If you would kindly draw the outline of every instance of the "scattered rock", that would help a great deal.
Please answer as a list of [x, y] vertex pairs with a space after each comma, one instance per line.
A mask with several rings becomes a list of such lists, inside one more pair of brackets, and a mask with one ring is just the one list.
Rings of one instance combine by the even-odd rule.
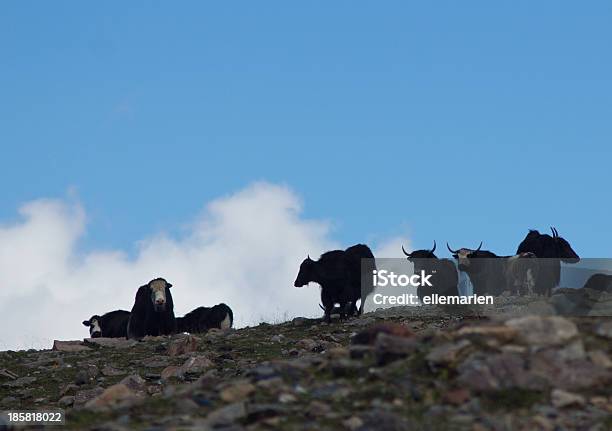
[[71, 406], [74, 404], [75, 398], [74, 396], [63, 396], [63, 397], [59, 399], [58, 404], [59, 407], [66, 408]]
[[553, 405], [558, 408], [563, 408], [571, 406], [580, 407], [584, 406], [586, 402], [584, 397], [582, 395], [576, 394], [559, 389], [554, 389], [551, 393], [551, 400]]
[[558, 316], [527, 316], [508, 320], [505, 325], [517, 331], [518, 338], [525, 344], [537, 347], [548, 346], [557, 346], [562, 345], [578, 335], [578, 330], [575, 324], [571, 321], [565, 318]]
[[379, 335], [380, 334], [384, 334], [397, 337], [411, 338], [414, 335], [410, 329], [404, 325], [392, 323], [382, 323], [370, 327], [356, 334], [352, 339], [352, 344], [359, 345], [374, 345]]
[[95, 388], [87, 390], [80, 391], [76, 393], [74, 401], [74, 405], [77, 406], [83, 405], [87, 402], [95, 398], [104, 392], [104, 388], [96, 387]]
[[194, 352], [197, 350], [197, 346], [198, 342], [197, 338], [191, 335], [187, 335], [175, 340], [171, 341], [167, 349], [167, 354], [172, 357], [177, 356], [188, 353]]
[[103, 409], [108, 408], [120, 403], [124, 404], [133, 402], [139, 398], [135, 393], [124, 384], [120, 383], [109, 387], [96, 397], [88, 401], [85, 405], [86, 408], [93, 409]]
[[220, 397], [223, 401], [227, 402], [232, 403], [243, 400], [255, 391], [255, 386], [250, 383], [246, 382], [237, 382], [221, 390]]
[[206, 420], [210, 425], [215, 426], [228, 425], [238, 420], [243, 418], [247, 415], [247, 411], [244, 402], [237, 402], [215, 410], [208, 414]]
[[612, 339], [612, 321], [604, 321], [606, 322], [599, 323], [595, 329], [595, 333], [600, 336], [607, 338]]
[[3, 387], [12, 388], [20, 388], [31, 385], [32, 384], [37, 381], [37, 378], [29, 376], [24, 376], [26, 377], [20, 377], [15, 380], [7, 382], [2, 385]]
[[103, 347], [122, 349], [126, 349], [131, 348], [137, 345], [138, 343], [136, 340], [123, 338], [88, 338], [84, 339], [84, 343], [87, 345]]
[[112, 377], [116, 376], [125, 375], [126, 373], [125, 371], [114, 368], [111, 366], [107, 365], [101, 370], [101, 374], [107, 377]]
[[81, 341], [64, 341], [54, 340], [53, 346], [52, 350], [56, 351], [69, 352], [76, 352], [87, 351], [91, 350], [91, 348], [83, 345]]
[[443, 365], [446, 366], [450, 365], [456, 362], [460, 357], [472, 344], [469, 340], [464, 339], [456, 342], [449, 342], [436, 347], [427, 354], [426, 358], [429, 363], [435, 366]]
[[384, 365], [396, 360], [403, 358], [413, 353], [418, 349], [419, 345], [418, 341], [413, 338], [409, 338], [398, 336], [389, 335], [385, 333], [378, 333], [374, 347], [375, 354], [379, 365]]

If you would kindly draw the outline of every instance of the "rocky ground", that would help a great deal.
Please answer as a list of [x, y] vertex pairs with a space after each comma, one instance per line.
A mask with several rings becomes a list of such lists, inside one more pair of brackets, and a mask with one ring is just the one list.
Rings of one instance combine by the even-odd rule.
[[323, 324], [317, 320], [298, 318], [290, 322], [194, 336], [153, 337], [140, 342], [114, 339], [93, 339], [71, 342], [56, 342], [53, 351], [0, 352], [0, 410], [63, 407], [67, 412], [65, 429], [132, 430], [205, 429], [234, 430], [405, 430], [603, 430], [612, 429], [612, 318], [566, 318], [542, 314], [491, 318], [476, 314], [453, 316], [435, 309], [404, 307], [369, 314], [346, 321]]

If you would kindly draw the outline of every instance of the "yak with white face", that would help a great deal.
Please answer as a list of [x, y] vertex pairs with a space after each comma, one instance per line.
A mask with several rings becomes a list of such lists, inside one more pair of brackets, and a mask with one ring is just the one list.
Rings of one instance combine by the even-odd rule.
[[127, 337], [138, 339], [148, 335], [154, 336], [163, 335], [169, 335], [177, 332], [177, 326], [174, 311], [172, 296], [169, 289], [172, 285], [162, 278], [156, 278], [138, 289], [127, 327]]
[[90, 338], [106, 337], [109, 338], [116, 338], [125, 337], [127, 333], [127, 324], [130, 316], [130, 312], [123, 310], [116, 310], [100, 316], [96, 315], [92, 316], [91, 318], [82, 322], [84, 326], [89, 327]]

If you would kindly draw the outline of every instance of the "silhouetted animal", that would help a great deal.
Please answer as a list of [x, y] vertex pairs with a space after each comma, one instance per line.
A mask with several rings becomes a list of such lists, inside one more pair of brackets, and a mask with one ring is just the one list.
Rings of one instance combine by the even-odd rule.
[[612, 293], [612, 274], [607, 274], [598, 273], [592, 275], [586, 282], [582, 288], [587, 288], [599, 291], [605, 292]]
[[430, 283], [434, 286], [417, 286], [417, 295], [422, 303], [424, 297], [434, 294], [438, 294], [442, 296], [455, 296], [459, 295], [458, 286], [458, 273], [455, 265], [450, 259], [438, 259], [434, 253], [436, 246], [435, 240], [431, 250], [418, 250], [408, 253], [402, 245], [402, 252], [406, 255], [408, 260], [413, 263], [415, 274], [423, 270], [427, 274], [431, 274]]
[[490, 251], [482, 250], [482, 241], [477, 249], [471, 249], [463, 248], [455, 250], [451, 249], [447, 242], [447, 247], [457, 261], [459, 270], [467, 273], [473, 285], [473, 293], [477, 295], [498, 295], [502, 293], [506, 287], [505, 268], [505, 260], [510, 256], [498, 256]]
[[536, 230], [530, 230], [524, 239], [519, 245], [517, 249], [517, 254], [528, 252], [535, 254], [535, 256], [541, 259], [539, 263], [540, 268], [536, 282], [536, 293], [546, 295], [550, 295], [553, 289], [559, 285], [560, 277], [560, 261], [568, 263], [576, 263], [581, 259], [565, 239], [559, 236], [557, 230], [551, 226], [552, 236], [547, 234], [541, 234]]
[[198, 307], [185, 315], [176, 319], [178, 332], [201, 333], [206, 332], [210, 329], [214, 328], [223, 329], [228, 329], [232, 327], [233, 323], [233, 313], [230, 307], [223, 303], [210, 307]]
[[141, 286], [136, 293], [135, 302], [130, 315], [127, 328], [127, 338], [141, 338], [147, 335], [155, 336], [175, 334], [177, 330], [172, 297], [170, 290], [171, 284], [162, 278], [156, 278], [145, 285]]
[[92, 316], [91, 318], [82, 322], [83, 326], [89, 327], [90, 338], [94, 338], [102, 337], [113, 338], [126, 337], [127, 333], [127, 325], [130, 315], [130, 311], [120, 310], [116, 310], [107, 313], [101, 316], [97, 315]]
[[[376, 269], [372, 252], [366, 245], [358, 244], [343, 250], [335, 250], [326, 252], [316, 261], [308, 256], [302, 263], [294, 285], [296, 287], [301, 287], [311, 282], [317, 282], [321, 287], [321, 300], [325, 310], [324, 319], [327, 323], [331, 321], [331, 314], [335, 304], [339, 304], [341, 308], [341, 318], [355, 314], [362, 314], [365, 299], [373, 291], [372, 276], [372, 271]], [[364, 277], [364, 291], [362, 297], [362, 277]], [[361, 299], [359, 310], [357, 311], [356, 302]], [[362, 259], [366, 259], [362, 267]]]

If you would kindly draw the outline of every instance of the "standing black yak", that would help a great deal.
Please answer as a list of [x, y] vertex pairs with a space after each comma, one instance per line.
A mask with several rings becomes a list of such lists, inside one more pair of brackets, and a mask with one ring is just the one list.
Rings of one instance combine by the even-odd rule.
[[477, 295], [498, 295], [502, 293], [506, 286], [505, 263], [508, 256], [499, 256], [487, 250], [481, 250], [482, 246], [482, 241], [477, 249], [470, 249], [464, 248], [453, 250], [447, 243], [447, 247], [457, 261], [459, 270], [467, 273], [473, 286], [473, 293]]
[[536, 230], [530, 230], [527, 235], [517, 248], [517, 254], [529, 252], [534, 254], [538, 258], [544, 258], [540, 262], [539, 272], [536, 280], [535, 287], [536, 293], [549, 296], [554, 288], [558, 286], [560, 281], [560, 262], [573, 263], [579, 262], [580, 258], [565, 239], [559, 236], [557, 230], [551, 226], [552, 236], [547, 234], [541, 234]]
[[130, 311], [120, 310], [116, 310], [107, 313], [101, 316], [97, 315], [92, 316], [91, 318], [82, 322], [84, 326], [89, 327], [90, 337], [95, 338], [101, 337], [114, 338], [126, 337], [127, 333], [127, 326], [130, 315]]
[[178, 332], [201, 333], [213, 328], [222, 329], [228, 329], [232, 327], [233, 323], [233, 313], [230, 307], [223, 303], [210, 307], [199, 307], [193, 310], [182, 317], [176, 318]]
[[137, 339], [149, 335], [153, 336], [174, 334], [178, 331], [173, 309], [173, 302], [170, 288], [172, 285], [162, 278], [156, 278], [138, 289], [127, 327], [127, 338], [132, 339]]
[[[372, 271], [376, 269], [373, 254], [368, 246], [362, 244], [358, 244], [343, 250], [334, 250], [323, 253], [317, 262], [308, 256], [301, 264], [294, 286], [301, 287], [311, 282], [318, 283], [321, 287], [321, 300], [325, 311], [324, 320], [329, 323], [331, 319], [331, 314], [336, 303], [340, 305], [340, 316], [342, 320], [347, 315], [362, 314], [365, 300], [373, 289], [371, 282]], [[364, 285], [364, 293], [362, 297], [362, 275], [366, 281]], [[362, 300], [358, 311], [356, 303], [360, 299]], [[364, 263], [362, 268], [362, 259], [367, 259]]]
[[430, 282], [433, 286], [417, 286], [417, 295], [420, 301], [423, 302], [423, 297], [438, 294], [442, 296], [459, 296], [458, 285], [458, 273], [455, 265], [450, 259], [438, 259], [434, 253], [436, 246], [435, 240], [431, 250], [416, 250], [411, 253], [406, 252], [402, 245], [402, 251], [407, 257], [408, 261], [412, 262], [414, 266], [414, 274], [424, 271], [427, 274], [431, 274]]

